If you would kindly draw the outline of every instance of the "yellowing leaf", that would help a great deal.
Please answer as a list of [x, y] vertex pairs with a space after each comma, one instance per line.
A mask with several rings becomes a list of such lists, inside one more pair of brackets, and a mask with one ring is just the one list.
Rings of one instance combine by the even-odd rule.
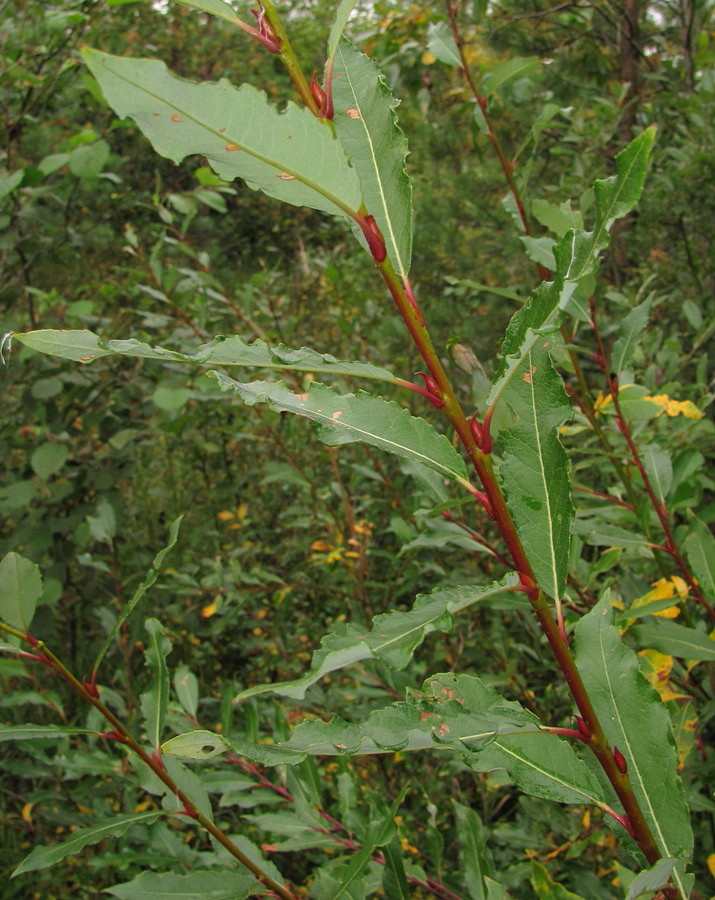
[[245, 519], [248, 512], [248, 507], [246, 503], [242, 502], [237, 508], [236, 512], [236, 516], [240, 522]]
[[664, 412], [670, 417], [674, 417], [681, 415], [687, 418], [696, 420], [703, 418], [703, 413], [690, 401], [679, 401], [671, 399], [667, 394], [663, 394], [650, 397], [642, 398], [661, 407]]
[[715, 854], [710, 854], [707, 858], [707, 863], [708, 869], [712, 876], [715, 878]]
[[217, 612], [218, 606], [218, 598], [209, 604], [202, 608], [200, 615], [204, 618], [208, 618], [212, 616]]
[[231, 511], [225, 510], [227, 511], [221, 511], [217, 513], [217, 518], [221, 521], [229, 521], [234, 518], [234, 513]]
[[670, 685], [669, 679], [673, 664], [673, 657], [652, 649], [647, 649], [637, 654], [646, 662], [642, 667], [643, 674], [651, 684], [658, 692], [663, 702], [686, 698], [685, 694], [675, 692]]
[[28, 824], [32, 824], [31, 817], [31, 813], [34, 803], [32, 802], [28, 802], [23, 805], [21, 812], [21, 818]]
[[329, 542], [321, 540], [315, 540], [311, 545], [309, 549], [315, 553], [329, 552], [334, 548]]

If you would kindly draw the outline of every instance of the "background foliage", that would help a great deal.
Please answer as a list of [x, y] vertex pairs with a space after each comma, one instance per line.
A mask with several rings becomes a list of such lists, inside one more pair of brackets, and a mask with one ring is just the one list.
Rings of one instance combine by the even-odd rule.
[[[233, 696], [254, 684], [302, 676], [325, 630], [345, 620], [361, 626], [442, 584], [483, 584], [503, 575], [491, 523], [448, 503], [451, 495], [439, 479], [409, 461], [382, 456], [372, 447], [319, 445], [301, 420], [238, 404], [214, 388], [200, 369], [116, 357], [79, 368], [22, 348], [5, 354], [0, 442], [0, 558], [13, 550], [40, 565], [44, 584], [32, 630], [75, 672], [88, 674], [99, 648], [183, 513], [178, 541], [103, 665], [103, 695], [112, 709], [141, 730], [151, 674], [167, 655], [172, 692], [166, 727], [178, 734], [198, 725], [227, 734], [238, 725], [251, 740], [284, 738], [299, 719], [336, 712], [356, 722], [437, 670], [479, 675], [538, 715], [567, 723], [569, 698], [543, 654], [541, 631], [519, 607], [478, 606], [449, 632], [424, 642], [404, 672], [372, 660], [320, 680], [302, 702], [259, 697], [233, 707]], [[712, 164], [715, 112], [715, 62], [710, 4], [566, 3], [547, 7], [511, 0], [461, 4], [470, 64], [486, 77], [515, 56], [523, 61], [517, 76], [489, 89], [491, 120], [514, 166], [535, 232], [523, 235], [501, 171], [460, 70], [444, 59], [438, 39], [447, 19], [440, 4], [360, 3], [350, 34], [381, 66], [400, 101], [399, 120], [409, 139], [415, 213], [412, 281], [464, 404], [479, 403], [495, 364], [493, 351], [519, 301], [538, 283], [534, 260], [551, 269], [548, 242], [594, 209], [593, 181], [613, 172], [613, 156], [649, 123], [659, 126], [647, 187], [637, 212], [619, 227], [593, 290], [602, 335], [632, 393], [621, 396], [650, 471], [659, 475], [677, 539], [708, 548], [715, 515], [715, 484], [705, 462], [713, 453], [711, 337], [715, 326]], [[291, 84], [274, 57], [220, 20], [172, 3], [6, 0], [0, 4], [0, 85], [4, 139], [0, 167], [0, 303], [2, 331], [88, 327], [108, 339], [131, 336], [188, 352], [218, 333], [319, 348], [339, 358], [363, 358], [409, 377], [420, 365], [381, 286], [340, 221], [278, 203], [236, 181], [226, 185], [196, 156], [176, 166], [152, 153], [133, 122], [116, 118], [78, 55], [83, 43], [120, 55], [159, 57], [181, 77], [259, 84], [277, 103], [291, 94]], [[454, 756], [394, 756], [308, 760], [278, 773], [244, 762], [211, 763], [203, 782], [224, 826], [314, 896], [331, 896], [359, 846], [406, 870], [417, 896], [468, 896], [479, 877], [494, 878], [514, 896], [610, 897], [629, 884], [634, 866], [593, 810], [520, 795], [504, 772], [476, 772]], [[7, 744], [0, 764], [3, 858], [18, 864], [34, 845], [49, 845], [111, 814], [139, 817], [94, 847], [3, 884], [3, 897], [90, 895], [173, 866], [179, 879], [214, 863], [205, 836], [148, 814], [166, 802], [160, 786], [101, 739], [66, 736]], [[622, 456], [623, 444], [593, 338], [584, 320], [573, 331], [593, 403], [562, 429], [577, 485], [592, 492], [576, 518], [568, 599], [583, 611], [608, 587], [624, 608], [682, 600], [682, 583], [663, 554], [648, 549], [663, 538], [633, 466], [622, 480], [588, 421], [591, 413]], [[671, 711], [684, 785], [694, 818], [696, 895], [712, 895], [715, 846], [713, 783], [713, 661], [691, 661], [655, 632], [667, 619], [628, 619], [641, 666]], [[100, 728], [96, 717], [40, 671], [9, 655], [1, 659], [3, 722]], [[320, 70], [335, 3], [304, 0], [289, 5], [286, 21], [306, 71]], [[678, 623], [709, 632], [695, 605], [681, 604]], [[580, 387], [564, 348], [556, 352], [570, 394]], [[362, 877], [366, 896], [383, 884], [380, 867], [372, 862]], [[426, 415], [422, 398], [402, 392], [398, 400], [419, 415]], [[691, 563], [704, 590], [711, 568]], [[313, 376], [295, 375], [291, 388], [305, 390]], [[190, 767], [175, 774], [195, 791]]]

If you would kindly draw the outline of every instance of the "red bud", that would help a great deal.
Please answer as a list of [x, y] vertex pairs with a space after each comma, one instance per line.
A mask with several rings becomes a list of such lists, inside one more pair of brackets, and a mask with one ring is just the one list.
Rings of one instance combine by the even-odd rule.
[[311, 80], [311, 92], [319, 112], [322, 116], [325, 110], [327, 97], [325, 91], [318, 81], [316, 72], [314, 70]]
[[579, 716], [575, 716], [578, 731], [585, 741], [589, 741], [591, 737], [591, 732], [588, 726], [583, 718]]
[[470, 420], [470, 428], [478, 448], [481, 450], [483, 446], [483, 430], [476, 417], [476, 413], [474, 413]]
[[628, 768], [626, 760], [622, 753], [614, 745], [613, 752], [613, 756], [617, 766], [620, 772], [624, 775], [628, 773]]
[[360, 224], [372, 255], [376, 262], [380, 263], [384, 261], [387, 255], [383, 236], [373, 216], [368, 214], [364, 218]]

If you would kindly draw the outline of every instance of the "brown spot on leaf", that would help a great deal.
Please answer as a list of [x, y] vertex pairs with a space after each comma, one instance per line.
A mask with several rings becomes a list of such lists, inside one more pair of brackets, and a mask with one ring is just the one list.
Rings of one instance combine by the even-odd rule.
[[277, 177], [281, 180], [285, 181], [289, 181], [296, 180], [296, 176], [284, 172], [280, 172]]
[[85, 362], [91, 361], [92, 360], [96, 358], [96, 356], [92, 355], [88, 356], [86, 356], [80, 357], [80, 361]]
[[228, 144], [230, 145], [226, 145], [225, 149], [228, 153], [229, 152], [237, 151], [241, 149], [238, 145], [234, 144]]
[[361, 118], [360, 112], [355, 108], [348, 108], [346, 111], [346, 115], [352, 119], [356, 120]]
[[343, 412], [339, 410], [339, 411], [334, 412], [331, 416], [331, 420], [335, 421], [341, 417]]
[[528, 384], [532, 384], [533, 376], [537, 370], [537, 366], [531, 366], [529, 372], [525, 373], [521, 376], [523, 381]]
[[171, 121], [179, 123], [177, 122], [183, 122], [183, 117], [178, 114], [174, 114], [170, 116], [171, 120]]

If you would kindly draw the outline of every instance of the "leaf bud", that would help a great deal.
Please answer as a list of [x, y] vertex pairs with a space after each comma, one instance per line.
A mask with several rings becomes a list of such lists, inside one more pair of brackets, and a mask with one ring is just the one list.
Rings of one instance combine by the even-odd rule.
[[368, 214], [363, 217], [360, 223], [370, 251], [375, 261], [379, 263], [384, 261], [387, 255], [386, 248], [383, 236], [373, 216]]
[[614, 746], [613, 751], [613, 756], [617, 766], [619, 770], [623, 775], [627, 775], [628, 769], [627, 762], [625, 758], [618, 748]]

